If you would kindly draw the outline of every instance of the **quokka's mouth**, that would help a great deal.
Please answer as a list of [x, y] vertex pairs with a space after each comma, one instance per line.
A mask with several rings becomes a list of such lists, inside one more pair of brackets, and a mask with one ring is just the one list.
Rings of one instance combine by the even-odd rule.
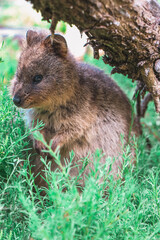
[[25, 102], [20, 106], [18, 106], [24, 109], [37, 108], [38, 106], [37, 105], [33, 103], [29, 103], [25, 104]]
[[13, 101], [16, 106], [20, 108], [27, 109], [34, 107], [34, 103], [33, 102], [29, 102], [28, 99], [29, 98], [23, 98], [17, 95], [16, 95], [13, 97]]
[[20, 108], [26, 109], [31, 108], [31, 106], [32, 104], [28, 103], [30, 104], [27, 103], [26, 105], [25, 101], [19, 101], [14, 99], [16, 98], [13, 98], [13, 101], [16, 106]]

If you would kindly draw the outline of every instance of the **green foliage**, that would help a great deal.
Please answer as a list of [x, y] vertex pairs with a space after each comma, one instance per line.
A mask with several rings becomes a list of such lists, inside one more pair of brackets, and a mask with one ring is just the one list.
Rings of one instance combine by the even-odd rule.
[[0, 88], [4, 86], [3, 85], [4, 83], [8, 83], [12, 78], [15, 73], [17, 65], [17, 56], [19, 48], [18, 43], [17, 41], [12, 39], [13, 38], [9, 38], [4, 41], [3, 42], [1, 46], [0, 44]]
[[63, 22], [64, 21], [59, 21], [58, 26], [57, 24], [56, 30], [63, 33], [64, 35], [66, 33], [67, 29], [67, 23]]
[[[0, 117], [1, 121], [0, 136], [0, 240], [14, 240], [19, 239], [26, 240], [32, 237], [36, 240], [71, 239], [116, 239], [149, 239], [153, 240], [160, 238], [160, 181], [159, 176], [160, 172], [159, 168], [160, 150], [159, 143], [155, 137], [158, 133], [159, 127], [159, 116], [155, 113], [153, 104], [150, 105], [145, 119], [141, 120], [148, 126], [144, 126], [144, 133], [150, 140], [152, 145], [150, 151], [147, 147], [145, 137], [142, 136], [138, 141], [133, 141], [136, 154], [136, 161], [137, 163], [135, 168], [129, 167], [132, 158], [130, 152], [130, 145], [123, 150], [123, 166], [121, 172], [123, 179], [118, 178], [116, 181], [110, 174], [110, 164], [113, 160], [108, 158], [104, 166], [100, 165], [101, 152], [98, 150], [93, 154], [94, 162], [94, 168], [86, 179], [85, 186], [81, 194], [78, 192], [77, 183], [81, 176], [81, 171], [77, 177], [70, 179], [69, 172], [75, 154], [71, 151], [70, 159], [66, 160], [66, 167], [61, 167], [59, 152], [52, 152], [51, 147], [47, 145], [46, 146], [54, 157], [61, 170], [51, 172], [50, 165], [45, 159], [41, 159], [44, 165], [45, 179], [48, 185], [48, 189], [39, 189], [34, 185], [34, 177], [31, 172], [29, 135], [31, 131], [25, 129], [22, 117], [24, 115], [15, 108], [9, 95], [6, 84], [13, 76], [16, 66], [16, 62], [14, 54], [8, 54], [14, 52], [17, 48], [17, 44], [8, 39], [4, 44], [5, 48], [0, 50], [5, 52], [2, 58], [4, 62], [0, 64]], [[125, 90], [130, 97], [131, 93], [130, 87], [133, 86], [130, 80], [124, 80], [122, 76], [116, 75], [115, 79]], [[109, 72], [111, 71], [110, 67], [103, 64], [102, 60], [98, 61], [93, 60], [85, 55], [86, 60], [95, 64]], [[43, 125], [39, 124], [34, 130], [33, 128], [35, 138], [43, 140], [41, 136], [36, 130]], [[42, 190], [46, 192], [45, 197], [40, 194]], [[86, 155], [85, 164], [90, 160]], [[149, 129], [154, 132], [153, 136], [150, 132]]]

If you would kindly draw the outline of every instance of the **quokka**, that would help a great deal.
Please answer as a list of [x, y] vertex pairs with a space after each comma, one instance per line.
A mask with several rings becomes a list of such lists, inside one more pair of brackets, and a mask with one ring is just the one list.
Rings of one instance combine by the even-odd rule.
[[[26, 45], [21, 54], [18, 65], [16, 74], [11, 85], [11, 93], [16, 106], [25, 109], [26, 117], [30, 127], [39, 120], [43, 121], [45, 125], [41, 132], [44, 138], [48, 143], [53, 140], [52, 149], [55, 150], [59, 145], [62, 165], [64, 163], [64, 159], [69, 157], [70, 150], [73, 150], [75, 154], [73, 161], [73, 166], [78, 164], [81, 169], [83, 162], [83, 158], [90, 154], [94, 153], [96, 149], [101, 149], [105, 156], [101, 158], [101, 163], [105, 163], [107, 156], [116, 157], [112, 165], [112, 172], [115, 177], [122, 163], [121, 158], [122, 149], [121, 136], [122, 134], [125, 142], [128, 143], [132, 119], [132, 112], [130, 102], [124, 93], [111, 78], [98, 69], [94, 67], [84, 63], [76, 61], [69, 51], [65, 39], [60, 34], [55, 34], [53, 39], [42, 32], [39, 33], [35, 31], [29, 30], [26, 36]], [[42, 151], [46, 147], [40, 142], [33, 138], [33, 146], [40, 155], [45, 155]], [[35, 174], [43, 169], [40, 159], [34, 161], [35, 166], [33, 170]], [[93, 166], [92, 157], [84, 171], [81, 184], [84, 185], [84, 177]], [[75, 167], [71, 169], [70, 175], [75, 177], [78, 173], [78, 168]], [[131, 135], [138, 134], [138, 128], [133, 123]], [[52, 169], [53, 171], [58, 167], [53, 158], [52, 161]], [[37, 178], [37, 184], [42, 185], [43, 179]]]

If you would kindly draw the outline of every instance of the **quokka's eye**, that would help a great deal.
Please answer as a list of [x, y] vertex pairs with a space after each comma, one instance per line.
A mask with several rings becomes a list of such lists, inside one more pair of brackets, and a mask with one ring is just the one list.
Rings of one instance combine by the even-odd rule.
[[39, 75], [35, 75], [33, 78], [33, 83], [36, 84], [40, 83], [42, 81], [43, 77], [40, 73]]

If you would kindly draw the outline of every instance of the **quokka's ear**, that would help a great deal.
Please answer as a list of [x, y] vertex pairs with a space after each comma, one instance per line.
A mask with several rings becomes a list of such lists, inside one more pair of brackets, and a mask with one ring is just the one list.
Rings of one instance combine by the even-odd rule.
[[35, 31], [31, 30], [28, 30], [26, 34], [26, 38], [28, 46], [30, 46], [36, 43], [40, 40], [39, 34]]
[[56, 54], [62, 57], [65, 57], [67, 54], [68, 49], [67, 44], [67, 43], [64, 37], [58, 34], [54, 34], [54, 36], [49, 35], [43, 42], [43, 44], [44, 44], [46, 48], [50, 49], [52, 48]]

